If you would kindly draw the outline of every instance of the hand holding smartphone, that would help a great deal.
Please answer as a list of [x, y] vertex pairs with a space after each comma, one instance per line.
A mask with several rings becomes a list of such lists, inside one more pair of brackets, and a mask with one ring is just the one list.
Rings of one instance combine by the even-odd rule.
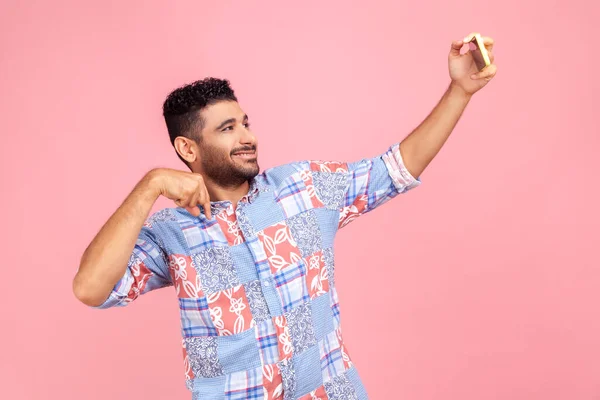
[[472, 55], [477, 68], [480, 71], [491, 64], [490, 58], [481, 36], [478, 32], [472, 35], [472, 39], [468, 42], [469, 46], [469, 50]]

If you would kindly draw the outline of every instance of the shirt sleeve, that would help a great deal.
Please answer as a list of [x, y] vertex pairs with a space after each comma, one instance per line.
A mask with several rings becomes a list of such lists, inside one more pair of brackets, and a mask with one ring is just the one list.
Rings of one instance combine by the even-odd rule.
[[361, 160], [357, 162], [349, 163], [313, 161], [310, 166], [313, 177], [315, 190], [326, 207], [334, 205], [340, 213], [339, 220], [339, 229], [345, 226], [360, 216], [380, 206], [398, 195], [406, 192], [420, 185], [420, 179], [413, 177], [405, 166], [397, 143], [392, 146], [384, 153], [376, 157]]
[[119, 307], [126, 306], [141, 295], [156, 289], [171, 285], [170, 276], [163, 246], [159, 245], [160, 241], [151, 227], [145, 225], [142, 229], [138, 237], [123, 277], [114, 286], [109, 296], [103, 304], [92, 308], [104, 309], [112, 307]]

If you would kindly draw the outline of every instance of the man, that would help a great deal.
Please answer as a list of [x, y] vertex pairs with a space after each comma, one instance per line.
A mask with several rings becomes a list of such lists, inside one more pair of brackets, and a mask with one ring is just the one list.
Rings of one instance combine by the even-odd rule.
[[[471, 37], [452, 43], [448, 59], [451, 84], [431, 114], [408, 136], [380, 156], [352, 163], [309, 161], [288, 164], [259, 173], [257, 140], [250, 128], [248, 120], [227, 81], [210, 78], [179, 88], [170, 94], [164, 104], [165, 121], [174, 149], [191, 172], [163, 169], [151, 170], [138, 184], [86, 249], [73, 285], [76, 298], [90, 306], [100, 308], [127, 305], [140, 295], [161, 287], [174, 286], [180, 307], [186, 384], [196, 399], [364, 399], [368, 397], [343, 341], [335, 283], [333, 243], [337, 230], [392, 198], [421, 184], [418, 178], [446, 141], [474, 93], [484, 87], [497, 71], [493, 64], [478, 72], [471, 53], [459, 54], [462, 47]], [[175, 201], [177, 207], [164, 209], [148, 217], [154, 203], [160, 195]], [[484, 37], [485, 46], [491, 53], [493, 41]]]

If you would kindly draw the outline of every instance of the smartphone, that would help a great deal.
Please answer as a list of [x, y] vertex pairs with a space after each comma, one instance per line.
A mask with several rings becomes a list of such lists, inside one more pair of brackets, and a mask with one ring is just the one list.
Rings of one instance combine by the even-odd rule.
[[483, 69], [491, 64], [490, 60], [489, 55], [486, 49], [480, 34], [475, 34], [472, 39], [469, 43], [469, 48], [472, 54], [474, 60], [479, 71]]

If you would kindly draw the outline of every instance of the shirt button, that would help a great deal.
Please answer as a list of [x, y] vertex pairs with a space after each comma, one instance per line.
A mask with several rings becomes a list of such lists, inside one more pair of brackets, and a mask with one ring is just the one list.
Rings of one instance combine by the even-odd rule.
[[270, 285], [270, 284], [269, 280], [264, 280], [263, 283], [265, 287], [269, 287]]

